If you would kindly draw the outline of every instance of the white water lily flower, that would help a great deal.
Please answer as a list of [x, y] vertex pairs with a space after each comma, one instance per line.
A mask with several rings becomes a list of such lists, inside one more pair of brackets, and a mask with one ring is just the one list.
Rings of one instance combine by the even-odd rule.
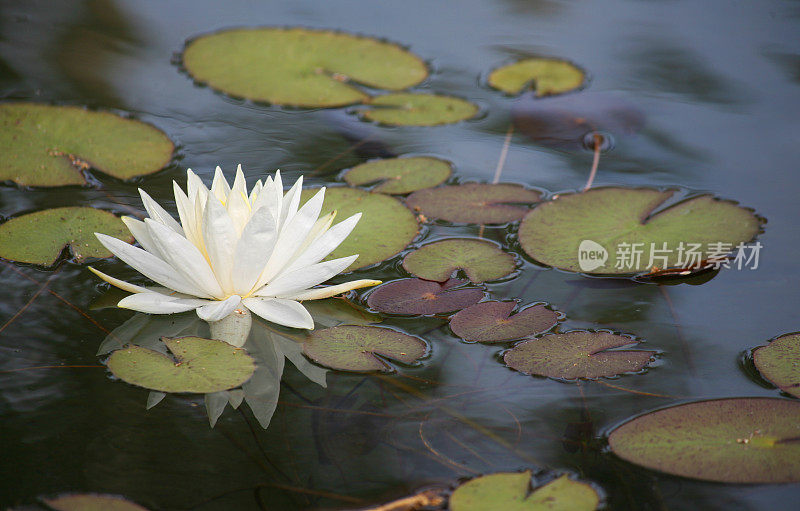
[[90, 267], [91, 271], [107, 282], [132, 294], [118, 302], [119, 307], [155, 314], [173, 314], [195, 309], [199, 317], [210, 322], [220, 321], [233, 313], [246, 314], [242, 307], [269, 321], [290, 327], [314, 329], [313, 319], [300, 301], [327, 298], [350, 290], [380, 284], [375, 280], [359, 280], [322, 288], [315, 287], [343, 271], [359, 256], [355, 255], [322, 262], [351, 232], [360, 218], [360, 212], [333, 226], [334, 212], [319, 218], [326, 188], [322, 188], [300, 208], [302, 176], [284, 196], [280, 171], [263, 182], [259, 180], [248, 195], [244, 175], [239, 165], [232, 187], [226, 180], [218, 166], [210, 191], [190, 169], [186, 193], [173, 181], [175, 198], [180, 220], [180, 224], [146, 193], [139, 189], [148, 217], [143, 222], [128, 216], [122, 219], [142, 248], [138, 248], [111, 236], [95, 233], [100, 242], [120, 259], [162, 287], [143, 287], [119, 280]]

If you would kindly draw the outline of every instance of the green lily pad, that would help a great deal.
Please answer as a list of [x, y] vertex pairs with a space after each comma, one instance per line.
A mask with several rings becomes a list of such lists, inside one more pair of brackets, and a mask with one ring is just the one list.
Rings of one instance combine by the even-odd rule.
[[463, 269], [469, 279], [475, 283], [499, 279], [508, 275], [514, 271], [516, 265], [513, 255], [502, 251], [499, 247], [490, 241], [475, 239], [447, 239], [427, 244], [408, 254], [403, 261], [404, 268], [411, 273], [420, 278], [442, 282], [448, 280], [457, 269]]
[[57, 511], [147, 511], [147, 509], [127, 500], [120, 496], [104, 494], [69, 494], [50, 499], [43, 499], [43, 502], [49, 507]]
[[368, 326], [354, 326], [346, 325], [312, 332], [303, 345], [303, 352], [314, 362], [334, 369], [352, 371], [393, 371], [392, 367], [382, 359], [385, 358], [409, 365], [427, 354], [428, 346], [422, 339], [387, 328]]
[[609, 445], [616, 455], [628, 461], [651, 469], [691, 478], [730, 483], [777, 483], [800, 482], [800, 403], [793, 400], [774, 398], [731, 398], [702, 401], [679, 405], [651, 412], [633, 419], [613, 430], [609, 437]]
[[[390, 258], [404, 249], [418, 234], [418, 225], [412, 212], [396, 199], [379, 193], [372, 193], [353, 188], [335, 187], [326, 189], [321, 216], [333, 210], [337, 211], [337, 222], [361, 211], [362, 217], [353, 231], [326, 259], [331, 259], [359, 254], [358, 259], [345, 271], [350, 271], [368, 266]], [[308, 200], [317, 190], [307, 189], [302, 191], [301, 202]]]
[[127, 383], [162, 392], [179, 393], [212, 393], [237, 387], [248, 381], [255, 369], [255, 361], [244, 349], [234, 347], [226, 342], [198, 337], [182, 337], [176, 338], [162, 337], [162, 340], [173, 355], [174, 359], [160, 352], [134, 345], [112, 352], [107, 361], [107, 366], [114, 375]]
[[407, 205], [427, 217], [460, 223], [489, 224], [501, 224], [521, 220], [529, 210], [527, 205], [538, 202], [542, 196], [540, 192], [511, 184], [491, 184], [469, 183], [465, 184], [420, 190], [411, 194], [406, 200]]
[[529, 58], [498, 68], [491, 72], [488, 78], [489, 85], [509, 94], [519, 94], [533, 82], [536, 93], [539, 97], [563, 93], [575, 90], [581, 87], [585, 80], [585, 73], [572, 63], [563, 60], [544, 58]]
[[99, 112], [71, 106], [55, 106], [31, 103], [0, 103], [0, 151], [3, 155], [3, 164], [0, 168], [0, 181], [12, 181], [20, 185], [47, 187], [69, 185], [83, 185], [87, 183], [83, 172], [91, 168], [120, 179], [128, 179], [157, 172], [170, 162], [175, 146], [164, 133], [151, 125], [107, 112]]
[[337, 107], [366, 101], [370, 97], [353, 83], [377, 89], [400, 90], [416, 85], [428, 77], [427, 67], [421, 59], [397, 45], [370, 38], [332, 31], [297, 28], [262, 27], [233, 29], [201, 36], [187, 43], [183, 56], [183, 63], [190, 75], [199, 82], [233, 96], [282, 105], [302, 107]]
[[795, 333], [782, 336], [771, 341], [768, 345], [757, 348], [753, 352], [753, 360], [756, 367], [762, 376], [783, 391], [796, 397], [800, 397], [800, 334]]
[[450, 327], [454, 334], [466, 340], [484, 342], [497, 342], [517, 339], [544, 332], [553, 327], [558, 321], [558, 314], [554, 311], [541, 304], [527, 307], [512, 315], [516, 302], [509, 302], [488, 301], [475, 304], [455, 314], [450, 320]]
[[[565, 270], [601, 274], [627, 275], [650, 271], [676, 269], [688, 272], [702, 270], [709, 255], [719, 243], [727, 247], [727, 252], [733, 251], [738, 244], [750, 241], [759, 233], [762, 222], [752, 211], [729, 201], [719, 200], [708, 195], [693, 197], [657, 211], [676, 192], [641, 188], [599, 188], [580, 193], [564, 194], [553, 200], [540, 204], [528, 213], [522, 222], [519, 231], [519, 239], [525, 252], [538, 262]], [[691, 244], [698, 245], [703, 264], [688, 264]], [[605, 257], [586, 257], [600, 253]], [[651, 262], [650, 254], [658, 257]], [[637, 250], [641, 253], [637, 260], [635, 254]], [[579, 250], [583, 258], [579, 260]]]
[[471, 102], [455, 97], [432, 94], [402, 93], [393, 93], [374, 97], [367, 103], [371, 108], [359, 110], [360, 115], [365, 119], [383, 124], [399, 126], [433, 126], [460, 122], [474, 117], [478, 112], [478, 107]]
[[477, 302], [483, 298], [483, 291], [477, 288], [453, 289], [466, 282], [458, 279], [451, 279], [444, 283], [433, 282], [420, 279], [401, 279], [380, 286], [370, 293], [367, 302], [369, 307], [384, 313], [397, 314], [420, 314], [424, 315], [444, 313], [462, 309]]
[[389, 194], [406, 194], [417, 190], [436, 186], [444, 182], [450, 175], [452, 171], [451, 164], [447, 161], [431, 157], [407, 157], [375, 160], [357, 166], [348, 171], [344, 176], [345, 181], [351, 186], [358, 186], [374, 183], [378, 183], [372, 191]]
[[640, 371], [650, 363], [657, 352], [641, 350], [618, 350], [612, 349], [639, 343], [635, 339], [606, 332], [572, 331], [567, 333], [549, 334], [540, 338], [521, 342], [504, 353], [504, 361], [509, 367], [526, 374], [565, 379], [612, 377], [622, 374]]
[[69, 248], [74, 261], [79, 262], [91, 257], [104, 258], [114, 255], [103, 247], [95, 237], [94, 232], [104, 233], [133, 243], [133, 238], [127, 228], [118, 217], [109, 212], [89, 207], [66, 207], [40, 211], [15, 217], [0, 225], [0, 257], [19, 262], [48, 266], [54, 265], [65, 246]]
[[601, 498], [593, 487], [588, 484], [571, 479], [565, 474], [544, 485], [531, 489], [531, 471], [519, 472], [490, 474], [472, 479], [456, 488], [450, 498], [449, 509], [453, 511], [590, 511], [596, 510]]

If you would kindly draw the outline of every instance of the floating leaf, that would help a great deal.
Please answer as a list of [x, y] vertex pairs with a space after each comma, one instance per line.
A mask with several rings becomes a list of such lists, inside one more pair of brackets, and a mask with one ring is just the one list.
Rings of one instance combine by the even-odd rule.
[[[343, 220], [360, 211], [363, 215], [352, 233], [327, 258], [331, 259], [359, 254], [358, 259], [345, 271], [350, 271], [377, 263], [393, 256], [402, 250], [411, 242], [418, 232], [418, 226], [413, 214], [401, 203], [396, 199], [382, 194], [368, 192], [354, 188], [336, 187], [326, 189], [322, 215], [337, 210], [337, 221]], [[318, 190], [308, 189], [303, 191], [301, 202], [304, 202]]]
[[753, 352], [753, 361], [760, 374], [766, 379], [776, 385], [779, 389], [800, 398], [800, 334], [795, 333], [782, 336], [771, 341], [768, 345], [757, 348]]
[[383, 124], [402, 126], [431, 126], [454, 123], [473, 118], [478, 112], [478, 107], [471, 102], [455, 97], [431, 94], [399, 93], [394, 93], [374, 97], [369, 103], [370, 109], [359, 109], [360, 114], [366, 119]]
[[435, 282], [418, 279], [401, 279], [380, 286], [370, 293], [367, 304], [372, 308], [382, 312], [394, 314], [438, 314], [462, 309], [477, 302], [483, 298], [483, 290], [474, 288], [458, 289], [452, 289], [466, 282], [458, 279], [451, 279], [444, 283]]
[[42, 186], [83, 185], [87, 182], [82, 172], [92, 168], [121, 180], [157, 172], [170, 162], [175, 147], [164, 133], [151, 125], [107, 112], [88, 111], [82, 108], [69, 106], [54, 106], [31, 103], [5, 103], [0, 105], [0, 151], [3, 155], [3, 164], [0, 168], [0, 181], [11, 181], [24, 186]]
[[531, 490], [531, 470], [518, 473], [496, 473], [475, 478], [457, 487], [450, 498], [449, 510], [456, 511], [592, 511], [596, 509], [600, 501], [599, 495], [590, 485], [570, 479], [566, 474], [546, 484]]
[[[750, 210], [738, 206], [733, 202], [716, 199], [708, 195], [693, 197], [657, 211], [676, 192], [641, 188], [597, 188], [585, 192], [561, 195], [555, 199], [538, 205], [523, 219], [519, 231], [519, 237], [522, 247], [529, 256], [541, 263], [570, 271], [585, 271], [593, 273], [622, 275], [669, 268], [688, 268], [679, 262], [688, 260], [689, 244], [698, 244], [704, 259], [717, 243], [727, 244], [729, 252], [739, 244], [752, 240], [759, 232], [762, 221]], [[603, 263], [586, 260], [587, 253], [603, 253], [607, 251], [607, 258]], [[637, 243], [640, 256], [636, 261], [633, 243]], [[585, 259], [579, 262], [579, 248]], [[651, 262], [650, 253], [659, 257]]]
[[342, 325], [368, 325], [374, 323], [380, 323], [382, 320], [381, 316], [371, 313], [363, 308], [352, 303], [348, 300], [341, 298], [330, 298], [321, 300], [309, 300], [302, 303], [312, 316], [317, 327], [330, 327]]
[[612, 431], [609, 437], [609, 445], [614, 453], [627, 461], [653, 469], [685, 477], [729, 483], [777, 483], [800, 482], [800, 403], [792, 400], [773, 398], [731, 398], [695, 402], [670, 407], [645, 414], [629, 421]]
[[363, 102], [370, 97], [356, 86], [352, 82], [378, 89], [399, 90], [418, 84], [427, 77], [428, 71], [422, 60], [397, 45], [370, 38], [331, 31], [296, 28], [263, 27], [234, 29], [201, 36], [187, 43], [183, 56], [183, 64], [194, 79], [211, 87], [233, 96], [282, 105], [305, 107], [334, 107]]
[[391, 371], [392, 367], [385, 362], [382, 357], [409, 365], [427, 354], [427, 344], [422, 339], [386, 328], [367, 326], [338, 326], [312, 332], [303, 345], [304, 353], [315, 362], [334, 369], [352, 371]]
[[404, 268], [411, 273], [423, 279], [441, 282], [447, 281], [457, 269], [463, 269], [469, 279], [476, 284], [489, 280], [494, 280], [507, 276], [515, 270], [515, 259], [511, 254], [504, 252], [495, 244], [486, 240], [472, 239], [447, 239], [427, 244], [407, 255], [403, 261]]
[[526, 374], [565, 379], [609, 377], [641, 370], [646, 367], [655, 355], [656, 351], [632, 350], [613, 350], [611, 349], [636, 344], [640, 342], [629, 337], [603, 332], [574, 331], [560, 334], [549, 334], [537, 339], [525, 341], [518, 344], [504, 354], [504, 361], [510, 367]]
[[70, 494], [61, 496], [51, 499], [43, 499], [43, 502], [49, 507], [57, 511], [147, 511], [147, 509], [127, 500], [120, 496], [104, 494]]
[[518, 185], [469, 183], [421, 190], [410, 195], [406, 201], [408, 206], [428, 217], [441, 219], [452, 222], [482, 224], [500, 224], [520, 220], [530, 209], [521, 205], [527, 205], [540, 201], [541, 193]]
[[417, 190], [436, 186], [444, 182], [451, 175], [451, 164], [447, 161], [431, 157], [407, 157], [375, 160], [357, 166], [348, 171], [344, 176], [345, 181], [351, 186], [357, 186], [379, 182], [372, 191], [390, 194], [405, 194]]
[[487, 301], [473, 305], [455, 314], [450, 320], [450, 327], [454, 334], [466, 340], [484, 342], [496, 342], [517, 339], [544, 332], [553, 327], [558, 322], [558, 313], [542, 305], [529, 306], [512, 315], [511, 314], [517, 303], [510, 302]]
[[544, 58], [529, 58], [498, 68], [491, 72], [488, 78], [489, 85], [510, 94], [519, 94], [533, 82], [536, 93], [538, 97], [564, 93], [580, 88], [585, 80], [585, 75], [583, 71], [572, 63], [563, 60]]
[[66, 246], [70, 250], [73, 260], [80, 262], [91, 257], [105, 258], [113, 255], [97, 241], [94, 232], [100, 232], [118, 238], [133, 242], [133, 238], [121, 220], [110, 212], [88, 207], [66, 207], [40, 211], [15, 217], [0, 225], [0, 257], [15, 261], [46, 266], [53, 265]]
[[173, 355], [174, 359], [159, 352], [133, 345], [113, 352], [107, 360], [108, 369], [117, 377], [131, 384], [163, 392], [179, 393], [183, 392], [200, 393], [212, 393], [236, 387], [243, 384], [252, 376], [255, 369], [255, 362], [244, 349], [234, 347], [225, 342], [197, 337], [187, 337], [175, 338], [163, 337], [162, 340]]

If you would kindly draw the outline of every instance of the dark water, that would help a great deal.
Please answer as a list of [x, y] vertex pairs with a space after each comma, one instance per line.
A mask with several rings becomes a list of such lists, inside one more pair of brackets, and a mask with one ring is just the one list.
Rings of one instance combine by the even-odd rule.
[[[38, 190], [0, 187], [0, 216], [57, 205], [91, 204], [125, 214], [120, 204], [140, 207], [136, 190], [140, 184], [170, 209], [172, 178], [182, 183], [187, 166], [208, 177], [218, 163], [229, 169], [242, 162], [250, 182], [280, 167], [292, 180], [302, 172], [312, 183], [335, 182], [340, 171], [379, 153], [436, 155], [454, 161], [458, 180], [492, 180], [514, 101], [483, 86], [487, 71], [523, 53], [567, 58], [590, 71], [589, 91], [615, 93], [641, 108], [648, 121], [638, 136], [616, 138], [614, 151], [602, 157], [596, 184], [676, 186], [736, 200], [768, 219], [758, 270], [724, 271], [704, 285], [658, 286], [590, 279], [524, 262], [518, 278], [486, 286], [494, 297], [548, 302], [568, 316], [562, 328], [607, 328], [637, 335], [663, 356], [646, 374], [629, 376], [604, 383], [564, 384], [511, 372], [496, 361], [502, 347], [461, 343], [437, 320], [388, 319], [383, 324], [422, 334], [433, 345], [430, 359], [390, 377], [330, 373], [324, 390], [287, 365], [280, 403], [268, 431], [261, 430], [245, 406], [242, 413], [228, 409], [213, 430], [209, 428], [201, 399], [172, 397], [146, 412], [146, 392], [109, 379], [103, 367], [18, 369], [42, 366], [98, 366], [97, 348], [106, 333], [131, 317], [127, 311], [88, 308], [101, 290], [85, 267], [64, 263], [55, 273], [6, 263], [0, 265], [0, 439], [0, 505], [22, 505], [67, 490], [122, 494], [152, 509], [278, 509], [357, 508], [480, 473], [527, 468], [569, 471], [604, 488], [609, 509], [797, 510], [798, 486], [741, 486], [704, 483], [658, 474], [625, 463], [602, 451], [603, 432], [631, 415], [690, 398], [779, 395], [758, 383], [740, 366], [741, 353], [780, 334], [799, 330], [797, 161], [800, 154], [800, 3], [793, 1], [506, 1], [170, 2], [91, 0], [82, 2], [5, 1], [0, 8], [0, 97], [123, 110], [164, 130], [179, 146], [177, 162], [165, 171], [132, 184], [97, 175], [103, 187]], [[434, 71], [422, 89], [462, 96], [480, 104], [484, 115], [472, 121], [440, 128], [376, 128], [338, 111], [292, 111], [232, 100], [194, 84], [172, 61], [187, 39], [200, 33], [241, 25], [296, 25], [338, 29], [398, 41], [426, 60]], [[502, 179], [558, 192], [582, 187], [592, 158], [588, 153], [545, 149], [515, 134]], [[352, 150], [352, 139], [372, 135], [382, 144], [370, 152]], [[419, 241], [475, 229], [436, 225]], [[398, 276], [398, 257], [363, 275]], [[105, 264], [114, 275], [131, 276], [121, 263]], [[502, 241], [509, 233], [489, 228], [487, 237]], [[64, 302], [89, 312], [90, 320]]]

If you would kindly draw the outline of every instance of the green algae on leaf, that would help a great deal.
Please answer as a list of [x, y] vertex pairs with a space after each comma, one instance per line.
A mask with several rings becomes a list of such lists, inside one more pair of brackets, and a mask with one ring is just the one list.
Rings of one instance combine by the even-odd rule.
[[569, 92], [580, 88], [586, 79], [583, 71], [572, 63], [562, 60], [546, 58], [529, 58], [498, 68], [491, 72], [488, 78], [489, 85], [509, 94], [519, 94], [533, 83], [533, 87], [539, 97]]
[[800, 398], [800, 334], [796, 333], [781, 336], [773, 340], [767, 345], [755, 349], [752, 354], [754, 364], [763, 378], [771, 382], [781, 390], [796, 397]]
[[451, 279], [446, 282], [442, 283], [417, 279], [401, 279], [381, 285], [370, 293], [367, 302], [370, 307], [381, 312], [393, 314], [420, 314], [424, 315], [444, 313], [462, 309], [477, 302], [483, 298], [483, 290], [475, 288], [454, 289], [466, 282], [458, 279]]
[[526, 374], [570, 380], [580, 378], [593, 379], [640, 371], [650, 363], [657, 352], [641, 350], [621, 350], [613, 349], [636, 344], [640, 342], [632, 338], [607, 332], [572, 331], [565, 333], [549, 334], [539, 338], [520, 342], [503, 354], [504, 361], [511, 368]]
[[731, 483], [777, 483], [800, 482], [800, 403], [794, 400], [774, 398], [728, 398], [687, 403], [651, 412], [628, 421], [612, 431], [609, 437], [609, 446], [616, 455], [627, 461], [652, 469], [680, 476], [711, 481]]
[[170, 162], [175, 146], [164, 133], [151, 125], [107, 112], [92, 111], [72, 106], [55, 106], [31, 103], [0, 103], [0, 151], [3, 155], [3, 164], [0, 168], [0, 181], [11, 181], [20, 185], [45, 187], [87, 184], [83, 172], [92, 168], [121, 180], [157, 172]]
[[15, 217], [0, 225], [0, 257], [10, 260], [44, 266], [52, 266], [67, 246], [74, 261], [79, 262], [91, 257], [106, 258], [113, 255], [98, 242], [94, 234], [98, 232], [132, 242], [133, 238], [121, 220], [110, 212], [88, 207], [67, 207], [44, 210]]
[[444, 182], [450, 175], [452, 171], [451, 164], [447, 161], [431, 157], [405, 157], [369, 161], [352, 168], [344, 174], [345, 181], [351, 186], [357, 186], [378, 183], [372, 191], [389, 194], [406, 194], [417, 190], [436, 186]]
[[52, 498], [41, 499], [49, 507], [56, 511], [147, 511], [147, 509], [120, 496], [105, 494], [67, 494]]
[[512, 184], [496, 184], [469, 183], [465, 184], [426, 189], [412, 193], [406, 201], [409, 207], [429, 218], [436, 218], [452, 222], [482, 224], [500, 224], [520, 220], [529, 210], [528, 205], [538, 202], [542, 196], [540, 192]]
[[458, 122], [472, 118], [478, 113], [478, 107], [471, 102], [455, 97], [432, 94], [410, 93], [393, 93], [374, 97], [367, 103], [368, 108], [359, 109], [360, 115], [368, 120], [388, 125], [401, 126], [433, 126]]
[[134, 345], [115, 351], [109, 357], [106, 363], [108, 368], [114, 375], [127, 383], [162, 392], [177, 393], [213, 393], [237, 387], [248, 381], [256, 369], [255, 361], [246, 351], [221, 341], [196, 337], [184, 337], [176, 338], [162, 337], [162, 341], [173, 355], [173, 358], [160, 352]]
[[490, 280], [500, 279], [512, 273], [515, 268], [515, 259], [511, 254], [504, 252], [495, 244], [489, 241], [477, 239], [446, 239], [424, 245], [408, 254], [403, 261], [403, 267], [412, 274], [423, 279], [441, 282], [447, 281], [457, 269], [462, 269], [472, 283], [479, 283]]
[[188, 42], [183, 54], [183, 64], [194, 79], [232, 96], [281, 105], [301, 107], [335, 107], [364, 102], [370, 97], [355, 84], [377, 89], [400, 90], [416, 85], [427, 77], [429, 71], [422, 60], [398, 45], [370, 38], [333, 31], [298, 28], [261, 27], [232, 29], [201, 36]]
[[410, 364], [426, 355], [429, 347], [422, 339], [387, 328], [368, 326], [358, 326], [344, 325], [312, 332], [303, 345], [303, 352], [314, 362], [334, 369], [352, 371], [392, 371], [392, 367], [384, 361], [384, 358], [406, 364]]
[[554, 311], [541, 304], [524, 308], [512, 315], [516, 302], [510, 302], [487, 301], [475, 304], [455, 314], [450, 320], [450, 327], [454, 334], [466, 340], [484, 342], [499, 342], [517, 339], [545, 332], [554, 326], [558, 321], [558, 314]]

